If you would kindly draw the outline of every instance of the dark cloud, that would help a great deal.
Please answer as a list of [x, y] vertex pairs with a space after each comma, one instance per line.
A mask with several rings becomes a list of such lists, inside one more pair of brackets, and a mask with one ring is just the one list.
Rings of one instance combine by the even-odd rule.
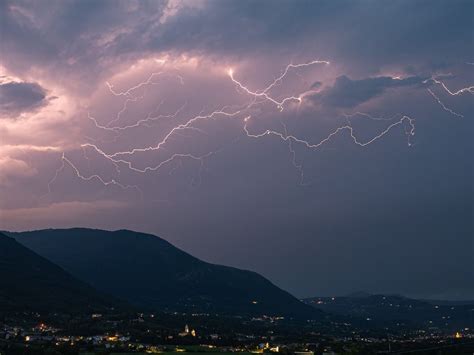
[[336, 107], [347, 108], [354, 107], [384, 93], [387, 89], [419, 85], [425, 80], [419, 77], [410, 77], [403, 79], [396, 79], [389, 77], [378, 77], [353, 80], [344, 75], [337, 78], [333, 86], [327, 88], [319, 93], [308, 98], [314, 102], [329, 106]]
[[[474, 10], [474, 2], [460, 0], [447, 4], [443, 0], [399, 1], [395, 2], [363, 1], [272, 1], [208, 1], [202, 10], [186, 8], [159, 30], [150, 35], [149, 48], [179, 50], [192, 50], [243, 57], [249, 55], [265, 55], [270, 51], [294, 58], [303, 52], [356, 66], [363, 72], [375, 73], [383, 66], [392, 64], [421, 67], [418, 59], [423, 58], [427, 68], [442, 67], [450, 63], [463, 61], [473, 57], [472, 14]], [[438, 55], [441, 49], [444, 55]]]
[[90, 90], [93, 85], [118, 63], [125, 61], [128, 56], [136, 58], [148, 50], [142, 40], [157, 25], [166, 5], [165, 1], [69, 1], [65, 2], [52, 0], [46, 5], [33, 1], [0, 1], [0, 27], [2, 63], [9, 71], [18, 75], [26, 73], [33, 67], [41, 67], [48, 70], [50, 75], [72, 78], [73, 88]]
[[134, 2], [100, 1], [88, 1], [50, 2], [46, 8], [42, 3], [25, 1], [16, 3], [2, 2], [0, 20], [1, 25], [3, 61], [15, 70], [26, 70], [30, 65], [33, 57], [36, 64], [53, 65], [60, 74], [68, 70], [70, 75], [78, 71], [88, 73], [91, 80], [102, 74], [118, 59], [134, 58], [142, 53], [171, 51], [175, 53], [194, 52], [237, 58], [265, 56], [271, 51], [286, 59], [303, 56], [326, 58], [355, 68], [362, 73], [376, 73], [384, 66], [393, 64], [402, 65], [413, 72], [445, 67], [453, 63], [471, 61], [474, 56], [474, 45], [471, 26], [474, 2], [459, 0], [446, 5], [446, 1], [399, 1], [395, 2], [365, 1], [282, 1], [209, 1], [179, 3], [177, 11], [164, 19], [167, 9], [167, 2], [147, 1]]
[[24, 112], [30, 112], [46, 104], [47, 103], [46, 92], [41, 86], [36, 83], [24, 82], [8, 82], [0, 85], [0, 114], [1, 116], [14, 118]]

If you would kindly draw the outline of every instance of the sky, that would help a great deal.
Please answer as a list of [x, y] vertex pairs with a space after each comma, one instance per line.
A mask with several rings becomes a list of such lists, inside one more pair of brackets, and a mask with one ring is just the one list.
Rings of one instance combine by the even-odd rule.
[[82, 227], [134, 230], [153, 233], [203, 260], [257, 271], [297, 297], [342, 295], [358, 291], [401, 294], [417, 298], [474, 299], [473, 182], [474, 2], [465, 0], [367, 1], [198, 0], [140, 1], [0, 1], [0, 229], [16, 231], [50, 228]]

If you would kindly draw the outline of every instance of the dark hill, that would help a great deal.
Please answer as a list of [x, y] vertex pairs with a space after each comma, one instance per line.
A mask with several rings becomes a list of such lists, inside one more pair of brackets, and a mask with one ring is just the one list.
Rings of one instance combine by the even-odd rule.
[[101, 295], [91, 287], [73, 277], [58, 266], [38, 255], [13, 239], [0, 232], [0, 312], [17, 311], [54, 311], [81, 312], [105, 309], [111, 302]]
[[413, 299], [398, 295], [374, 295], [358, 293], [357, 295], [351, 295], [343, 297], [316, 297], [303, 300], [306, 303], [326, 312], [335, 314], [346, 317], [365, 319], [378, 324], [398, 323], [415, 324], [419, 326], [428, 327], [436, 326], [441, 327], [449, 327], [461, 329], [465, 327], [474, 327], [474, 304], [455, 304], [448, 301], [449, 305], [442, 301], [426, 301]]
[[111, 294], [139, 306], [157, 309], [182, 310], [201, 312], [213, 312], [233, 314], [261, 314], [291, 316], [301, 318], [316, 318], [320, 312], [304, 304], [257, 273], [204, 262], [180, 250], [161, 238], [151, 235], [124, 230], [114, 232], [78, 228], [61, 230], [45, 230], [10, 234], [27, 247], [63, 267], [76, 277], [85, 281], [100, 290]]

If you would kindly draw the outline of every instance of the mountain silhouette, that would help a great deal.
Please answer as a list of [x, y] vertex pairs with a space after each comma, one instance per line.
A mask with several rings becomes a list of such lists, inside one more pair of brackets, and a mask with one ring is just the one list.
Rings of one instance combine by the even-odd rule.
[[212, 312], [224, 314], [256, 314], [276, 315], [299, 318], [317, 318], [321, 312], [301, 302], [287, 292], [282, 290], [257, 273], [204, 262], [177, 248], [165, 240], [152, 235], [125, 230], [113, 231], [76, 228], [72, 229], [53, 229], [9, 234], [29, 248], [62, 267], [76, 277], [88, 283], [97, 289], [115, 296], [137, 306], [153, 309], [178, 310], [198, 312]]
[[112, 300], [96, 291], [90, 286], [72, 276], [58, 266], [27, 248], [12, 238], [0, 233], [0, 312], [17, 311], [66, 311], [71, 312], [78, 311], [82, 312], [87, 311], [104, 309], [113, 304]]
[[419, 326], [437, 326], [459, 328], [470, 327], [474, 327], [474, 302], [454, 302], [430, 300], [432, 301], [413, 299], [399, 295], [377, 294], [373, 295], [365, 293], [359, 292], [358, 293], [340, 297], [315, 297], [302, 300], [312, 306], [325, 312], [351, 318], [369, 319], [373, 323], [397, 323], [416, 324]]

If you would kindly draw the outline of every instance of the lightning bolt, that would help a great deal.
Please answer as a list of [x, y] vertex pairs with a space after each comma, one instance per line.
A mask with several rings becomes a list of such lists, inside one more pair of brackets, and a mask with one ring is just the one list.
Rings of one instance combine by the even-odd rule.
[[[157, 151], [163, 148], [164, 146], [173, 135], [182, 130], [193, 130], [201, 133], [205, 133], [200, 129], [192, 125], [200, 120], [215, 119], [219, 116], [229, 117], [233, 117], [243, 112], [245, 109], [240, 109], [233, 111], [226, 111], [225, 107], [221, 109], [214, 111], [206, 115], [198, 115], [191, 118], [185, 123], [180, 124], [172, 128], [165, 136], [165, 137], [154, 146], [150, 146], [142, 148], [135, 148], [131, 150], [117, 152], [109, 155], [105, 155], [106, 157], [113, 158], [119, 156], [128, 155], [132, 155], [136, 153], [142, 152]], [[248, 108], [250, 104], [245, 107]]]
[[450, 113], [455, 116], [462, 118], [464, 117], [463, 115], [458, 113], [447, 107], [435, 93], [429, 88], [427, 90], [430, 94], [438, 103], [444, 110]]
[[256, 98], [264, 98], [269, 101], [275, 104], [280, 111], [282, 111], [286, 102], [291, 101], [295, 101], [301, 103], [303, 98], [305, 94], [316, 92], [312, 90], [298, 96], [291, 96], [283, 98], [279, 101], [269, 95], [269, 91], [276, 85], [281, 82], [288, 73], [290, 69], [294, 68], [298, 68], [311, 66], [317, 64], [324, 64], [328, 65], [331, 63], [328, 61], [315, 60], [310, 62], [299, 64], [289, 64], [285, 69], [281, 75], [276, 78], [264, 89], [260, 91], [253, 91], [246, 87], [239, 81], [234, 77], [234, 72], [232, 68], [228, 70], [228, 74], [233, 83], [237, 85], [237, 87], [246, 93]]
[[295, 68], [299, 68], [311, 66], [317, 64], [324, 64], [328, 65], [331, 63], [328, 61], [322, 60], [314, 60], [306, 63], [296, 64], [288, 64], [283, 72], [279, 77], [275, 78], [273, 82], [264, 89], [263, 88], [262, 92], [266, 92], [270, 91], [273, 87], [282, 81], [288, 73], [290, 69]]
[[112, 95], [117, 96], [124, 96], [128, 97], [131, 96], [134, 91], [146, 86], [150, 84], [156, 84], [153, 80], [156, 76], [160, 76], [166, 74], [163, 72], [154, 72], [149, 75], [148, 79], [136, 85], [131, 87], [125, 91], [119, 92], [115, 91], [114, 89], [114, 85], [107, 82], [105, 83]]
[[119, 111], [118, 112], [115, 118], [109, 122], [108, 123], [106, 127], [110, 127], [113, 124], [120, 120], [120, 119], [122, 115], [128, 108], [128, 104], [131, 102], [135, 102], [143, 98], [145, 96], [138, 96], [140, 97], [127, 98], [124, 102], [122, 109]]
[[[474, 94], [474, 86], [464, 87], [456, 91], [453, 91], [447, 87], [447, 85], [442, 81], [432, 76], [431, 78], [424, 80], [423, 83], [426, 84], [430, 82], [440, 86], [443, 90], [451, 96], [457, 96], [463, 94]], [[441, 107], [446, 111], [455, 116], [462, 118], [465, 116], [456, 112], [450, 108], [445, 105], [441, 100], [439, 96], [434, 93], [429, 87], [427, 90], [430, 94]]]
[[102, 185], [106, 186], [113, 185], [117, 186], [124, 190], [129, 189], [135, 189], [139, 192], [142, 197], [143, 193], [140, 188], [136, 185], [129, 185], [123, 184], [119, 182], [115, 179], [106, 180], [99, 175], [95, 174], [87, 176], [83, 175], [74, 163], [70, 159], [66, 157], [65, 153], [63, 151], [61, 158], [61, 166], [57, 169], [55, 174], [48, 184], [49, 192], [51, 191], [50, 185], [57, 179], [60, 172], [65, 169], [66, 162], [72, 169], [76, 176], [80, 179], [84, 181], [90, 181], [94, 180], [99, 181]]
[[[145, 92], [140, 96], [135, 96], [131, 95], [138, 89], [145, 88], [150, 85], [155, 85], [159, 83], [153, 80], [156, 76], [165, 76], [167, 75], [178, 79], [181, 85], [184, 85], [184, 80], [182, 76], [176, 74], [172, 75], [165, 72], [160, 71], [151, 73], [148, 78], [144, 81], [137, 84], [124, 91], [118, 92], [114, 90], [114, 86], [108, 82], [105, 83], [110, 93], [114, 96], [118, 97], [122, 96], [126, 97], [122, 108], [117, 114], [115, 118], [109, 122], [105, 127], [109, 127], [120, 119], [122, 114], [128, 109], [128, 104], [131, 102], [135, 102], [144, 98]], [[97, 121], [93, 121], [97, 124], [98, 126]]]
[[[415, 120], [407, 116], [403, 116], [397, 121], [391, 124], [381, 132], [370, 139], [365, 141], [362, 141], [355, 135], [353, 127], [349, 124], [337, 128], [323, 139], [316, 143], [312, 143], [308, 141], [289, 134], [286, 125], [282, 122], [281, 122], [284, 128], [284, 133], [273, 130], [265, 130], [264, 132], [256, 134], [249, 132], [248, 125], [251, 119], [251, 115], [244, 118], [245, 123], [243, 128], [246, 136], [250, 138], [259, 139], [268, 136], [274, 136], [282, 141], [287, 142], [292, 159], [292, 164], [299, 173], [300, 177], [299, 185], [304, 186], [308, 184], [304, 182], [304, 172], [303, 165], [296, 162], [296, 153], [293, 147], [293, 143], [300, 144], [308, 149], [315, 150], [320, 148], [334, 137], [345, 131], [348, 131], [353, 142], [354, 143], [359, 146], [364, 147], [378, 140], [390, 132], [394, 128], [398, 126], [403, 126], [407, 137], [408, 146], [412, 145], [411, 139], [415, 134]], [[352, 115], [345, 115], [348, 116], [360, 115], [375, 120], [381, 120], [385, 121], [390, 119], [375, 117], [365, 113], [358, 112]]]
[[381, 117], [373, 116], [367, 113], [361, 112], [356, 112], [352, 113], [343, 113], [343, 116], [350, 120], [350, 118], [356, 117], [357, 116], [361, 116], [369, 119], [375, 121], [391, 121], [395, 119], [395, 118], [400, 115], [398, 114], [391, 117]]
[[[116, 126], [110, 127], [110, 122], [106, 125], [102, 125], [98, 123], [97, 119], [91, 116], [89, 112], [87, 114], [88, 119], [94, 123], [95, 127], [99, 129], [108, 131], [115, 132], [123, 131], [139, 127], [139, 126], [144, 125], [150, 127], [148, 123], [164, 119], [171, 119], [176, 118], [181, 111], [186, 107], [186, 103], [180, 107], [172, 114], [162, 114], [155, 116], [153, 116], [151, 111], [145, 118], [139, 120], [133, 124], [122, 126]], [[157, 106], [160, 107], [163, 103], [163, 101]], [[155, 112], [158, 108], [154, 110]]]
[[[299, 164], [296, 160], [296, 151], [294, 150], [292, 140], [288, 140], [288, 148], [290, 153], [291, 159], [292, 157], [291, 162], [295, 169], [299, 172], [300, 178], [299, 184], [302, 186], [306, 185], [304, 182], [305, 176], [304, 178], [304, 173], [303, 164]], [[285, 136], [288, 136], [288, 130], [286, 125], [281, 119], [280, 121], [283, 127]], [[250, 115], [249, 118], [247, 119], [250, 119]]]
[[391, 124], [380, 133], [368, 140], [362, 141], [355, 135], [353, 127], [349, 125], [340, 126], [330, 133], [327, 137], [316, 143], [311, 143], [306, 140], [298, 138], [293, 135], [288, 135], [272, 130], [267, 130], [262, 133], [256, 134], [250, 133], [247, 126], [252, 116], [246, 116], [245, 121], [244, 130], [247, 136], [251, 138], [261, 138], [270, 135], [275, 136], [286, 142], [290, 140], [303, 145], [309, 149], [315, 149], [319, 148], [343, 131], [348, 131], [353, 142], [357, 145], [364, 147], [380, 139], [396, 126], [402, 126], [406, 121], [410, 128], [409, 131], [404, 130], [408, 137], [408, 145], [411, 146], [410, 137], [415, 135], [415, 120], [408, 116], [404, 116], [398, 121]]
[[55, 171], [55, 173], [52, 178], [48, 181], [47, 188], [48, 190], [46, 194], [40, 197], [40, 199], [44, 198], [45, 197], [52, 192], [52, 187], [51, 189], [52, 184], [56, 181], [59, 175], [59, 173], [63, 171], [65, 167], [65, 163], [64, 165], [65, 160], [63, 159], [64, 157], [64, 153], [62, 153], [61, 160], [60, 158], [61, 164]]
[[452, 91], [447, 87], [445, 83], [433, 77], [429, 78], [422, 82], [425, 83], [432, 82], [434, 83], [441, 86], [448, 94], [452, 96], [456, 96], [465, 93], [469, 93], [474, 94], [474, 86], [464, 87], [456, 91]]
[[[315, 60], [299, 64], [288, 64], [279, 75], [269, 82], [267, 86], [259, 90], [252, 90], [236, 78], [234, 69], [228, 69], [227, 74], [239, 93], [243, 93], [251, 97], [250, 101], [242, 105], [224, 106], [208, 113], [201, 112], [176, 125], [164, 132], [164, 136], [154, 144], [131, 148], [127, 150], [107, 152], [96, 143], [84, 143], [79, 146], [86, 155], [86, 150], [93, 150], [97, 155], [112, 163], [115, 168], [117, 178], [106, 179], [97, 174], [88, 175], [81, 173], [79, 168], [63, 153], [61, 159], [61, 164], [48, 184], [48, 194], [52, 185], [66, 166], [70, 166], [76, 177], [84, 181], [96, 181], [107, 187], [112, 185], [124, 189], [135, 189], [143, 194], [138, 186], [121, 183], [121, 168], [125, 168], [132, 172], [141, 174], [155, 173], [177, 161], [178, 163], [170, 168], [168, 173], [173, 174], [185, 158], [200, 162], [197, 178], [192, 183], [200, 184], [206, 159], [220, 152], [224, 147], [199, 154], [188, 152], [173, 152], [169, 146], [170, 140], [186, 131], [201, 134], [208, 134], [199, 126], [199, 122], [222, 119], [233, 119], [242, 125], [243, 136], [252, 139], [265, 139], [265, 137], [273, 137], [286, 144], [291, 158], [291, 163], [300, 175], [300, 185], [306, 185], [303, 164], [298, 161], [295, 147], [299, 146], [309, 150], [317, 150], [330, 142], [337, 136], [346, 134], [352, 143], [363, 148], [381, 139], [395, 129], [402, 128], [409, 147], [413, 144], [412, 140], [415, 134], [415, 119], [405, 115], [398, 114], [392, 117], [374, 116], [364, 112], [342, 113], [348, 123], [337, 127], [323, 138], [317, 141], [302, 138], [290, 133], [285, 123], [281, 120], [282, 130], [267, 129], [261, 132], [251, 132], [250, 122], [255, 119], [255, 114], [252, 110], [255, 106], [268, 102], [276, 106], [279, 111], [283, 111], [287, 103], [292, 102], [301, 103], [304, 96], [315, 91], [307, 91], [297, 95], [293, 94], [282, 98], [277, 98], [271, 94], [273, 88], [283, 83], [288, 74], [301, 68], [317, 65], [329, 65], [330, 61]], [[149, 114], [133, 123], [120, 125], [116, 124], [127, 109], [129, 103], [144, 97], [135, 94], [139, 90], [158, 83], [157, 78], [164, 78], [166, 72], [157, 72], [149, 75], [146, 80], [123, 91], [117, 91], [111, 83], [105, 83], [113, 96], [126, 98], [123, 105], [113, 120], [103, 125], [88, 112], [87, 117], [93, 124], [96, 129], [114, 133], [118, 138], [127, 131], [141, 126], [152, 127], [151, 123], [162, 120], [174, 120], [182, 113], [187, 104], [185, 103], [173, 113], [159, 113], [163, 101]], [[353, 127], [351, 121], [354, 117], [361, 117], [374, 121], [387, 122], [385, 128], [369, 138], [361, 139]], [[138, 166], [133, 159], [137, 154], [162, 152], [168, 155], [154, 165]], [[468, 93], [474, 93], [474, 87], [470, 86], [456, 91], [450, 90], [443, 82], [436, 78], [431, 78], [424, 81], [438, 85], [450, 95], [455, 96]], [[432, 90], [428, 88], [430, 93], [445, 110], [456, 116], [463, 117], [445, 106]], [[178, 75], [172, 75], [176, 78], [184, 85], [184, 79]], [[84, 157], [89, 160], [89, 154]]]

